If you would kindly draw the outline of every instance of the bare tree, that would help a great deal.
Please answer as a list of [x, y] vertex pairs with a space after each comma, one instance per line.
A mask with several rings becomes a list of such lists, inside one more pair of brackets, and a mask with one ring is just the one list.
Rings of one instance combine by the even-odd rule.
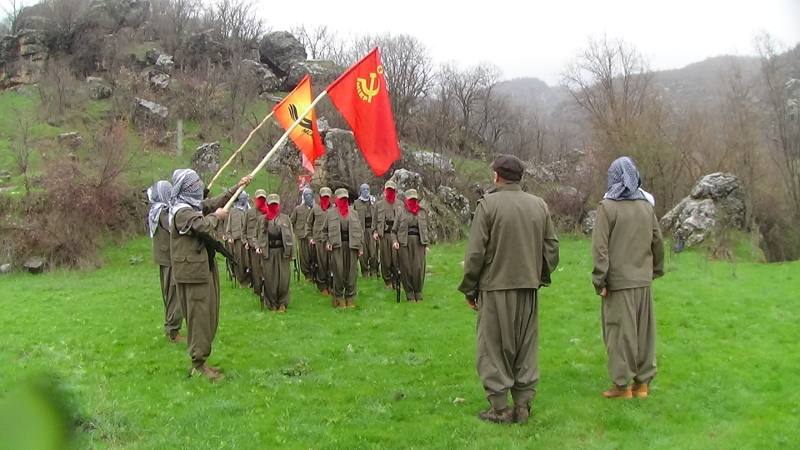
[[1, 8], [5, 16], [0, 23], [0, 35], [11, 34], [19, 31], [18, 27], [19, 25], [18, 20], [23, 9], [28, 6], [28, 2], [21, 0], [5, 0], [2, 4]]
[[152, 3], [152, 22], [161, 40], [165, 46], [165, 51], [172, 53], [180, 46], [182, 39], [192, 23], [198, 19], [202, 6], [200, 0], [154, 0]]
[[233, 54], [245, 54], [251, 51], [255, 46], [256, 42], [265, 32], [264, 21], [258, 15], [257, 2], [253, 0], [214, 0], [203, 12], [203, 23], [222, 41], [229, 52]]
[[30, 137], [30, 128], [32, 123], [31, 118], [15, 108], [13, 113], [17, 118], [19, 126], [14, 137], [14, 140], [11, 145], [12, 157], [23, 178], [23, 182], [26, 194], [26, 196], [30, 195], [29, 170], [30, 157], [34, 150]]
[[793, 215], [796, 225], [800, 220], [800, 45], [780, 56], [778, 45], [770, 35], [762, 34], [756, 38], [755, 45], [761, 59], [761, 71], [770, 108], [770, 114], [767, 133], [772, 149], [771, 153], [780, 173], [788, 195], [792, 202]]
[[304, 45], [310, 59], [315, 59], [330, 60], [342, 65], [346, 65], [346, 45], [344, 41], [339, 38], [338, 33], [332, 30], [326, 25], [320, 25], [312, 29], [307, 28], [304, 24], [293, 28], [289, 31]]

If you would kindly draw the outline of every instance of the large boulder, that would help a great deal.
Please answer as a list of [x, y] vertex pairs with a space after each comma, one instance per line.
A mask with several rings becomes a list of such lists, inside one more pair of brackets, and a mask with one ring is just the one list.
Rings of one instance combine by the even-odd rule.
[[252, 74], [255, 78], [259, 80], [259, 94], [266, 93], [275, 92], [281, 89], [282, 83], [280, 79], [273, 73], [269, 70], [268, 66], [253, 60], [246, 60], [248, 59], [242, 61], [242, 63]]
[[195, 68], [209, 61], [215, 64], [220, 64], [227, 63], [228, 59], [228, 52], [223, 44], [215, 40], [209, 30], [204, 32], [192, 34], [185, 39], [181, 48], [182, 57], [180, 64]]
[[211, 143], [204, 143], [196, 149], [191, 159], [190, 168], [200, 174], [216, 173], [219, 169], [220, 165], [220, 153], [221, 147], [218, 141]]
[[4, 36], [0, 41], [0, 71], [2, 71], [2, 80], [0, 80], [0, 87], [7, 87], [22, 84], [32, 84], [36, 83], [48, 57], [47, 36], [43, 31], [35, 30], [23, 30], [12, 36]]
[[369, 167], [357, 145], [352, 131], [331, 128], [325, 135], [326, 154], [318, 160], [318, 164], [323, 170], [323, 174], [316, 177], [317, 181], [332, 188], [345, 187], [356, 190], [362, 183], [368, 183], [375, 179], [375, 175]]
[[101, 100], [109, 98], [112, 94], [112, 90], [108, 83], [103, 78], [99, 77], [87, 77], [86, 81], [89, 86], [89, 93], [90, 97], [94, 100]]
[[294, 89], [307, 74], [313, 79], [316, 86], [325, 86], [336, 80], [343, 72], [342, 68], [333, 62], [326, 60], [305, 60], [292, 63], [283, 83], [283, 90], [290, 91]]
[[301, 42], [290, 33], [283, 31], [277, 31], [266, 34], [262, 39], [259, 48], [261, 62], [268, 65], [273, 72], [279, 77], [284, 78], [288, 76], [293, 65], [299, 62], [306, 60], [307, 56], [305, 48]]
[[746, 229], [748, 225], [748, 215], [744, 189], [737, 177], [729, 173], [714, 173], [705, 176], [698, 181], [691, 191], [690, 195], [682, 200], [661, 219], [660, 224], [665, 234], [671, 232], [676, 243], [684, 243], [690, 245], [695, 245], [703, 242], [715, 229], [719, 225], [740, 230]]
[[166, 124], [166, 118], [168, 114], [168, 109], [162, 105], [138, 97], [135, 98], [136, 106], [133, 117], [133, 122], [140, 127], [164, 127]]
[[46, 262], [44, 258], [38, 257], [31, 257], [24, 263], [23, 267], [28, 270], [32, 274], [39, 274], [44, 270], [46, 266]]
[[427, 151], [421, 151], [417, 152], [413, 152], [413, 156], [421, 166], [429, 166], [440, 171], [450, 173], [454, 172], [455, 168], [452, 159], [440, 154]]

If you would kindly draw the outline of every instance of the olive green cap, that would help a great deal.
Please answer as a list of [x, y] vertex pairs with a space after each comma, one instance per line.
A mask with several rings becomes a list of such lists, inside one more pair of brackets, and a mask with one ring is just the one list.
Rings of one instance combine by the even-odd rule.
[[405, 198], [410, 199], [418, 199], [418, 193], [416, 189], [407, 189], [404, 194]]
[[255, 197], [253, 198], [258, 198], [260, 197], [265, 198], [267, 195], [264, 189], [259, 189], [255, 191]]
[[385, 183], [385, 189], [392, 189], [396, 190], [397, 188], [397, 186], [395, 182], [391, 180], [390, 180]]
[[269, 194], [266, 198], [266, 202], [267, 204], [271, 204], [280, 203], [280, 198], [278, 194]]
[[347, 190], [348, 189], [340, 188], [336, 190], [335, 193], [336, 198], [345, 198], [349, 197], [349, 194]]
[[320, 189], [319, 194], [321, 197], [324, 196], [330, 197], [332, 194], [332, 193], [331, 189], [327, 187], [324, 187]]

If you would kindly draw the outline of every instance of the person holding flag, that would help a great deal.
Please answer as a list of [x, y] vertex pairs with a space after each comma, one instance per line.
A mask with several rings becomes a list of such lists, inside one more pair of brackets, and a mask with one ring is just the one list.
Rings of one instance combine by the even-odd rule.
[[349, 202], [349, 195], [347, 189], [341, 188], [336, 190], [336, 206], [328, 210], [325, 219], [322, 233], [324, 246], [330, 254], [330, 269], [333, 275], [332, 304], [339, 307], [355, 308], [354, 302], [356, 291], [358, 259], [362, 256], [363, 248], [363, 233], [358, 215]]
[[[319, 190], [319, 203], [312, 208], [307, 218], [305, 233], [309, 238], [309, 244], [313, 247], [317, 262], [314, 278], [319, 291], [324, 295], [329, 295], [333, 286], [330, 279], [329, 254], [325, 249], [322, 243], [324, 238], [323, 231], [325, 224], [325, 219], [331, 204], [330, 202], [332, 193], [330, 188], [324, 187]], [[332, 306], [335, 306], [335, 300], [332, 300]]]

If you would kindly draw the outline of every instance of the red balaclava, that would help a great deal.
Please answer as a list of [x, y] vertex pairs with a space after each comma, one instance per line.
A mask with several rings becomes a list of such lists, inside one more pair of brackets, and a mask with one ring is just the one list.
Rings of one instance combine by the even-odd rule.
[[417, 199], [406, 199], [406, 205], [409, 211], [415, 215], [417, 215], [420, 209], [420, 207]]
[[387, 201], [389, 204], [393, 204], [396, 198], [396, 189], [386, 188], [385, 191], [385, 197]]
[[320, 199], [320, 206], [323, 211], [326, 211], [330, 206], [330, 196], [321, 196]]
[[336, 201], [336, 205], [342, 217], [347, 218], [349, 213], [349, 200], [346, 196], [342, 198], [337, 198]]
[[267, 205], [267, 210], [265, 214], [268, 220], [272, 220], [276, 217], [277, 217], [280, 212], [280, 203], [273, 203]]
[[255, 199], [255, 204], [257, 208], [262, 214], [266, 215], [267, 211], [266, 198], [262, 197], [258, 197], [256, 198]]

